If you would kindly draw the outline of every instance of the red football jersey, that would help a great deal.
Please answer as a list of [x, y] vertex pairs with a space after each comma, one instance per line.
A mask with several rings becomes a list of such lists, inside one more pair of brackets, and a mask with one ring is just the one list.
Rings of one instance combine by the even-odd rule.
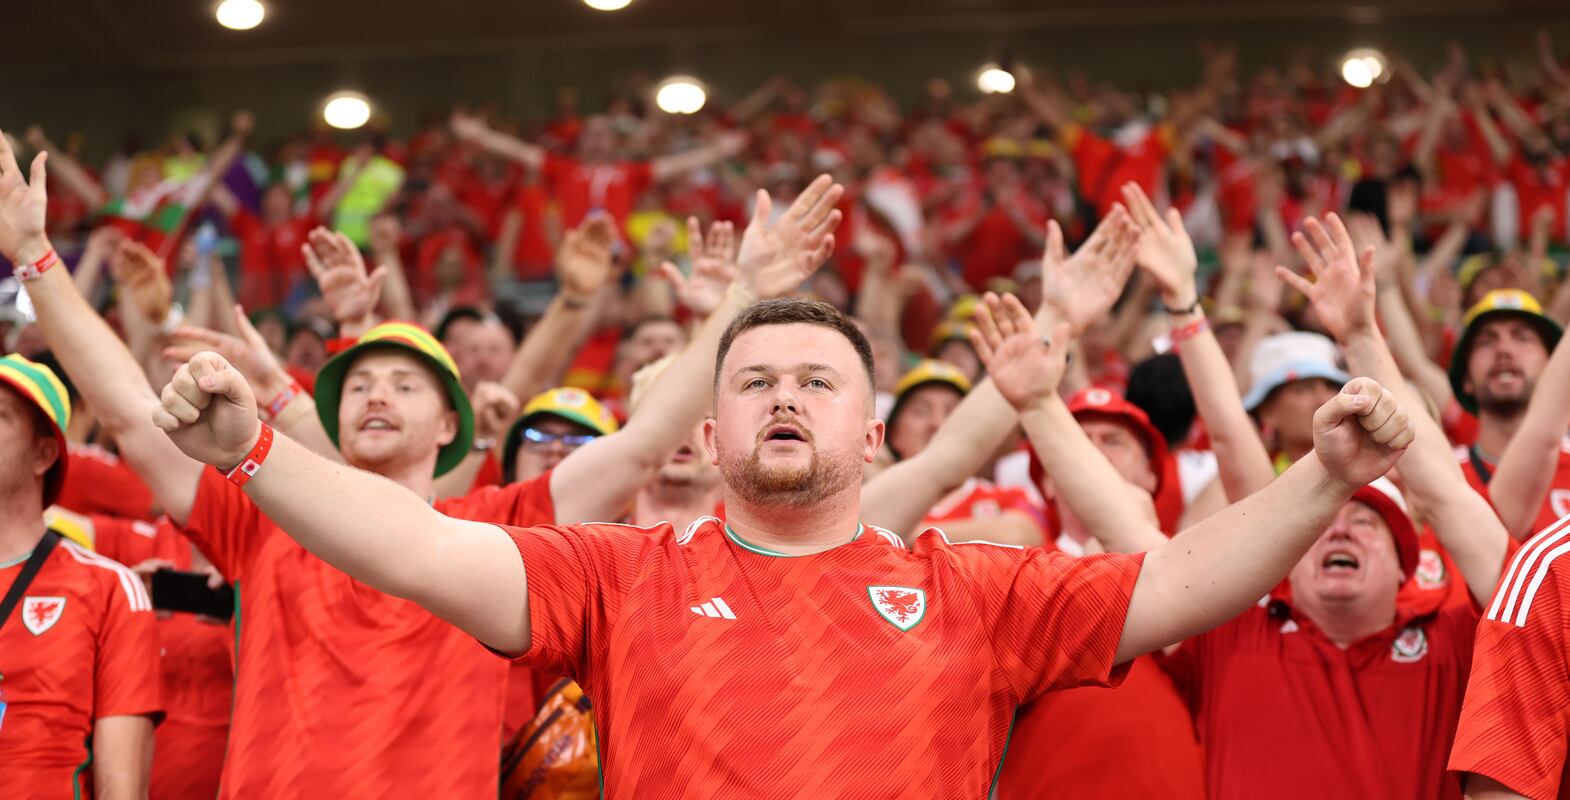
[[1196, 740], [1190, 714], [1168, 678], [1149, 656], [1134, 659], [1126, 681], [1115, 689], [1088, 687], [1051, 693], [1019, 709], [997, 792], [998, 800], [1049, 800], [1053, 798], [1139, 798], [1143, 800], [1204, 800], [1204, 756]]
[[[234, 709], [221, 797], [477, 797], [496, 793], [507, 668], [465, 634], [411, 602], [375, 591], [314, 557], [264, 516], [243, 492], [215, 471], [205, 469], [185, 532], [237, 588], [239, 598]], [[437, 502], [437, 509], [452, 516], [489, 521], [553, 520], [548, 475], [527, 483], [488, 488], [467, 497]]]
[[1469, 668], [1477, 611], [1466, 605], [1420, 615], [1399, 604], [1394, 625], [1341, 649], [1287, 603], [1277, 599], [1182, 645], [1162, 663], [1189, 704], [1207, 757], [1206, 781], [1210, 798], [1459, 798], [1459, 786], [1444, 772]]
[[151, 491], [135, 472], [116, 455], [98, 446], [72, 442], [69, 446], [70, 464], [60, 495], [55, 501], [58, 506], [83, 515], [97, 514], [152, 521], [155, 502]]
[[[149, 796], [160, 798], [211, 798], [217, 794], [228, 736], [233, 682], [233, 631], [231, 625], [187, 613], [157, 611], [156, 629], [159, 641], [160, 691], [166, 717], [156, 730]], [[193, 545], [164, 517], [153, 523], [102, 516], [91, 517], [95, 550], [126, 565], [135, 565], [151, 557], [172, 561], [176, 570], [191, 571]]]
[[601, 744], [603, 780], [607, 797], [984, 797], [996, 780], [1016, 707], [1052, 689], [1118, 683], [1127, 670], [1112, 664], [1143, 556], [1122, 554], [1075, 558], [1048, 551], [982, 543], [950, 544], [937, 531], [926, 531], [909, 551], [888, 531], [860, 527], [846, 544], [811, 556], [785, 557], [746, 542], [707, 516], [680, 533], [667, 524], [647, 529], [607, 524], [508, 530], [526, 563], [532, 644], [521, 658], [538, 669], [561, 672], [578, 681], [593, 702]]
[[1024, 489], [1017, 487], [1001, 486], [978, 478], [971, 478], [963, 485], [955, 498], [939, 504], [931, 510], [923, 521], [926, 526], [936, 527], [947, 521], [956, 520], [984, 520], [996, 518], [1005, 511], [1016, 511], [1024, 514], [1036, 521], [1044, 538], [1046, 534], [1046, 522], [1044, 509], [1032, 501]]
[[586, 164], [571, 158], [549, 155], [542, 166], [544, 182], [560, 210], [563, 229], [575, 228], [592, 210], [604, 210], [621, 226], [632, 212], [639, 197], [653, 182], [652, 169], [648, 162], [627, 162], [611, 164]]
[[1482, 774], [1530, 798], [1570, 798], [1570, 766], [1566, 765], [1567, 741], [1570, 737], [1570, 576], [1570, 560], [1561, 558], [1570, 548], [1570, 524], [1549, 527], [1518, 548], [1477, 631], [1476, 654], [1449, 766], [1453, 772]]
[[[51, 553], [0, 632], [0, 694], [7, 705], [0, 721], [0, 789], [7, 800], [48, 800], [93, 796], [90, 739], [95, 721], [109, 716], [159, 715], [158, 645], [150, 599], [142, 583], [127, 567], [63, 539]], [[26, 559], [0, 566], [0, 597], [13, 585]]]
[[[1540, 531], [1552, 526], [1561, 518], [1570, 514], [1570, 434], [1562, 439], [1554, 475], [1549, 490], [1533, 522], [1531, 530]], [[1454, 451], [1466, 479], [1471, 487], [1487, 498], [1491, 498], [1487, 488], [1496, 465], [1485, 463], [1474, 447], [1456, 447]]]

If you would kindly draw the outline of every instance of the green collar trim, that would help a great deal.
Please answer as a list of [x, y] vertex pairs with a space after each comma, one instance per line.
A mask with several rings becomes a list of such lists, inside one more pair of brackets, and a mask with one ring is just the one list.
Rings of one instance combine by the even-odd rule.
[[[724, 532], [729, 539], [742, 548], [761, 555], [782, 558], [793, 558], [811, 554], [789, 554], [772, 550], [747, 542], [734, 532], [727, 523], [724, 527]], [[859, 523], [856, 533], [847, 543], [857, 541], [865, 530], [864, 524]]]
[[33, 551], [29, 551], [11, 560], [0, 562], [0, 569], [7, 568], [21, 564], [31, 557]]

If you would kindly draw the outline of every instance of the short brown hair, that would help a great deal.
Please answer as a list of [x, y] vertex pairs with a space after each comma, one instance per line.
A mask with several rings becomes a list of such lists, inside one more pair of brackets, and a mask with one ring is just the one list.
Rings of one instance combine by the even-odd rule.
[[872, 349], [866, 337], [853, 322], [832, 305], [816, 300], [804, 298], [779, 298], [758, 302], [743, 310], [729, 325], [722, 335], [718, 348], [715, 367], [715, 381], [716, 395], [721, 377], [722, 365], [735, 339], [746, 331], [763, 326], [798, 324], [814, 325], [832, 330], [846, 338], [855, 350], [862, 364], [869, 389], [869, 398], [876, 390]]

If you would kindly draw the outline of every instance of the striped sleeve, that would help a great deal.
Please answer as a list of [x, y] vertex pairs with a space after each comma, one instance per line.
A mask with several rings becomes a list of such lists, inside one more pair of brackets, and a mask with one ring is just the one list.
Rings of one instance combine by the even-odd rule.
[[102, 588], [96, 595], [102, 600], [94, 611], [99, 617], [94, 669], [93, 719], [126, 715], [161, 716], [159, 647], [150, 597], [140, 579], [128, 568], [106, 557], [68, 543], [62, 543], [61, 549], [96, 575]]
[[1570, 517], [1564, 518], [1525, 543], [1516, 551], [1477, 631], [1472, 671], [1448, 768], [1453, 772], [1482, 774], [1528, 797], [1556, 797], [1560, 789], [1570, 731], [1570, 670], [1567, 666], [1567, 597], [1570, 587]]

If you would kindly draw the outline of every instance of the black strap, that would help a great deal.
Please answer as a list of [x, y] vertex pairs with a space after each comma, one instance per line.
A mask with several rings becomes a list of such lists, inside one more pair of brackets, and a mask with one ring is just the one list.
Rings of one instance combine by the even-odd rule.
[[[1484, 459], [1480, 450], [1475, 443], [1468, 450], [1471, 464], [1474, 470], [1478, 475], [1482, 483], [1487, 486], [1491, 480], [1492, 474], [1492, 470]], [[0, 616], [0, 620], [3, 620], [3, 616]]]
[[50, 530], [44, 535], [23, 566], [17, 578], [0, 602], [0, 628], [2, 628], [16, 605], [20, 602], [25, 592], [61, 538], [60, 534]]

